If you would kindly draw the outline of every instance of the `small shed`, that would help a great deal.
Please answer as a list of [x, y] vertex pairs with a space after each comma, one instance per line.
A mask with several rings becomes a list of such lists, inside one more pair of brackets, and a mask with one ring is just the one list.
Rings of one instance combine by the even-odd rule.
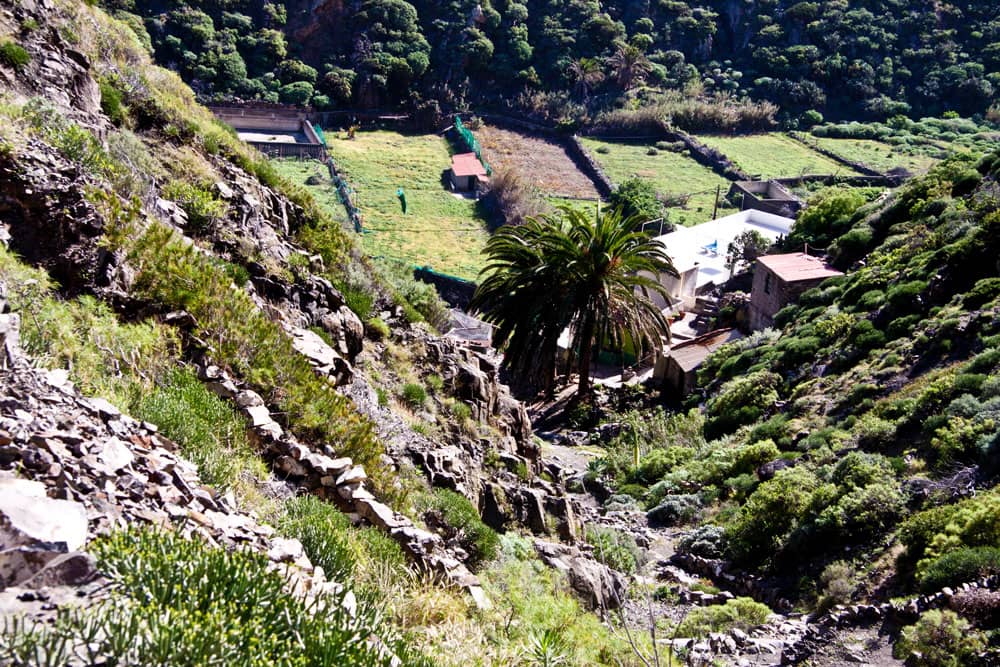
[[468, 192], [476, 191], [482, 185], [488, 183], [487, 171], [475, 153], [470, 152], [452, 155], [450, 179], [453, 189], [457, 191]]
[[828, 278], [844, 274], [831, 266], [823, 259], [800, 252], [796, 253], [762, 256], [757, 259], [754, 275], [750, 306], [750, 325], [753, 331], [773, 326], [775, 314], [788, 304], [795, 302], [802, 293], [818, 285]]
[[684, 396], [691, 392], [696, 387], [696, 373], [707, 357], [718, 348], [725, 344], [743, 337], [737, 329], [727, 328], [712, 331], [696, 338], [678, 344], [670, 348], [668, 355], [659, 360], [655, 374], [656, 377], [662, 377], [665, 389], [675, 395]]

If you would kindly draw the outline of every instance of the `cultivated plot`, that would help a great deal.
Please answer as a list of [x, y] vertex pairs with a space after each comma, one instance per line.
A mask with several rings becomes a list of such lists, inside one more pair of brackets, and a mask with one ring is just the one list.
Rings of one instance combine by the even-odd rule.
[[857, 139], [819, 138], [811, 137], [810, 141], [815, 141], [817, 145], [846, 159], [858, 162], [884, 173], [895, 168], [903, 168], [914, 174], [924, 173], [939, 161], [930, 155], [925, 154], [928, 148], [915, 146], [894, 146], [877, 140]]
[[650, 180], [659, 193], [672, 197], [687, 196], [687, 202], [682, 206], [673, 207], [669, 211], [669, 220], [673, 223], [686, 226], [701, 223], [711, 219], [717, 191], [721, 192], [718, 217], [729, 213], [734, 209], [728, 208], [724, 199], [731, 182], [692, 159], [686, 153], [655, 149], [652, 143], [629, 143], [605, 141], [591, 138], [582, 138], [584, 145], [616, 186], [628, 178], [637, 177]]
[[590, 178], [580, 171], [561, 144], [546, 138], [509, 130], [484, 123], [474, 134], [491, 166], [495, 169], [514, 170], [531, 183], [544, 195], [565, 197], [577, 199], [599, 199], [599, 194]]
[[[450, 165], [449, 143], [437, 135], [408, 135], [381, 130], [357, 133], [354, 139], [338, 138], [334, 132], [327, 133], [329, 153], [355, 192], [354, 199], [362, 214], [365, 230], [361, 237], [362, 249], [371, 256], [397, 259], [467, 279], [475, 279], [484, 262], [480, 252], [488, 237], [485, 226], [476, 213], [475, 201], [454, 195], [442, 185], [443, 175]], [[342, 208], [327, 181], [311, 189], [330, 192], [323, 202], [334, 208], [341, 207], [337, 217], [343, 218]], [[403, 189], [407, 207], [405, 215], [397, 191]], [[302, 183], [305, 176], [300, 175], [295, 182]]]
[[703, 143], [722, 152], [742, 170], [753, 177], [768, 178], [794, 177], [810, 174], [833, 174], [850, 175], [857, 174], [854, 170], [810, 149], [797, 141], [781, 133], [770, 133], [732, 137], [700, 135], [696, 138]]

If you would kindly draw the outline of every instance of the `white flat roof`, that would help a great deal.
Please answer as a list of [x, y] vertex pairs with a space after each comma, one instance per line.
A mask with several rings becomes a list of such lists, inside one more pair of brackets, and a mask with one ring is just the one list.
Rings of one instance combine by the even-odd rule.
[[656, 239], [664, 245], [676, 268], [682, 274], [693, 269], [698, 268], [697, 289], [711, 282], [720, 284], [729, 278], [726, 262], [727, 247], [734, 239], [746, 230], [755, 230], [770, 240], [775, 241], [780, 236], [787, 236], [794, 223], [793, 219], [751, 209], [691, 227], [681, 227]]

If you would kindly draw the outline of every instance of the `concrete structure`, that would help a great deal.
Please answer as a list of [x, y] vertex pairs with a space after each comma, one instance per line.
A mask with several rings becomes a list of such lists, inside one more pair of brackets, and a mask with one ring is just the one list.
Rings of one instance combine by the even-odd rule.
[[209, 107], [217, 118], [233, 127], [240, 138], [269, 157], [308, 157], [324, 160], [326, 156], [325, 146], [309, 121], [307, 112], [293, 108], [269, 105], [253, 105], [244, 107]]
[[738, 206], [742, 212], [751, 209], [788, 217], [793, 217], [805, 206], [805, 202], [794, 195], [783, 185], [777, 181], [737, 181], [729, 186], [729, 192], [725, 197]]
[[452, 155], [450, 177], [453, 189], [463, 192], [474, 192], [482, 185], [488, 183], [487, 171], [475, 154], [470, 152]]
[[763, 329], [773, 325], [775, 314], [788, 304], [795, 302], [803, 292], [818, 285], [828, 278], [844, 274], [829, 265], [823, 260], [800, 252], [788, 254], [763, 256], [757, 259], [750, 304], [750, 325], [753, 330]]
[[789, 233], [794, 222], [792, 219], [751, 209], [691, 227], [682, 227], [673, 232], [657, 237], [658, 241], [664, 245], [680, 277], [661, 276], [660, 280], [670, 296], [670, 304], [654, 294], [654, 301], [662, 308], [672, 307], [689, 311], [694, 309], [696, 296], [731, 278], [726, 262], [727, 246], [744, 231], [754, 230], [773, 242]]
[[805, 205], [803, 201], [794, 195], [782, 184], [773, 180], [766, 181], [737, 181], [732, 184], [727, 196], [730, 201], [740, 206], [741, 210], [753, 209], [781, 216], [794, 217]]
[[719, 329], [673, 346], [669, 349], [668, 354], [657, 361], [654, 378], [662, 380], [666, 391], [681, 396], [688, 394], [695, 388], [697, 371], [711, 353], [726, 343], [742, 338], [742, 334], [736, 329]]

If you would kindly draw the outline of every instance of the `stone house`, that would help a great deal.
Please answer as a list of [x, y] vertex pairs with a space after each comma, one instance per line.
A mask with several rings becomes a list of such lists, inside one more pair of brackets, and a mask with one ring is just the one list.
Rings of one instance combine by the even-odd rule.
[[750, 304], [750, 326], [754, 331], [773, 326], [775, 314], [788, 304], [795, 302], [802, 293], [818, 285], [828, 278], [844, 274], [829, 265], [822, 259], [801, 252], [786, 254], [761, 256], [756, 261]]

